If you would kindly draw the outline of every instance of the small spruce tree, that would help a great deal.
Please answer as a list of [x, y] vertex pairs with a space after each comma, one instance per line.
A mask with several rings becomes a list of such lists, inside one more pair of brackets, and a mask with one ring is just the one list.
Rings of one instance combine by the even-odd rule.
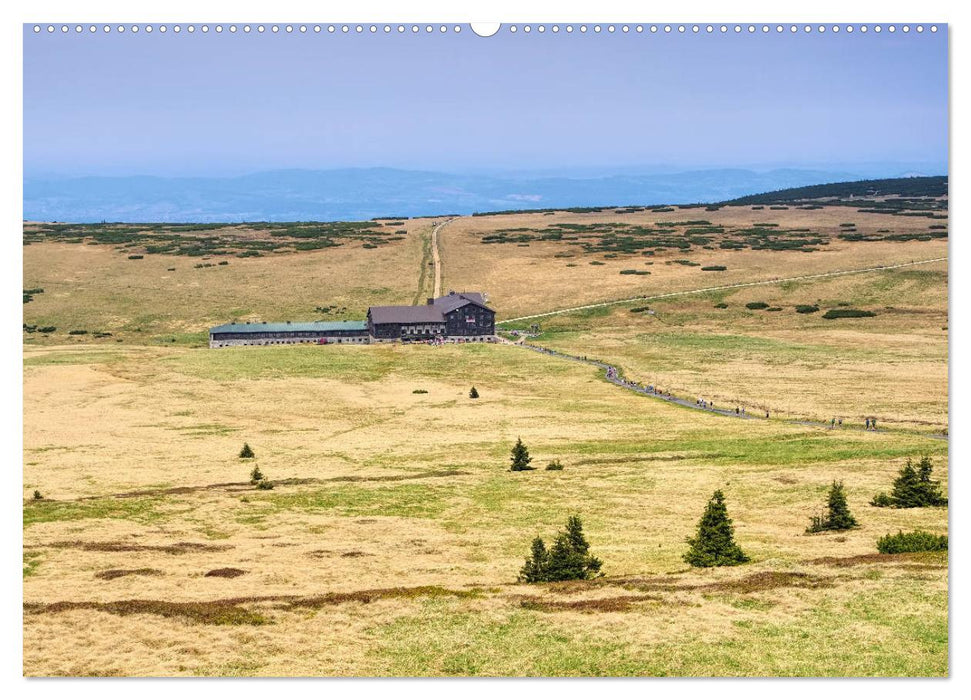
[[698, 567], [731, 566], [747, 562], [749, 559], [734, 541], [734, 529], [726, 507], [723, 493], [717, 489], [707, 504], [699, 524], [696, 536], [688, 539], [689, 549], [683, 556], [684, 561], [692, 566]]
[[469, 398], [471, 399], [475, 399], [479, 398], [479, 394], [477, 390], [473, 385], [469, 393]]
[[811, 525], [806, 531], [812, 533], [830, 530], [835, 531], [841, 531], [851, 529], [859, 525], [850, 512], [847, 502], [844, 488], [842, 482], [834, 481], [829, 492], [827, 502], [827, 512], [825, 516], [813, 516]]
[[43, 496], [39, 490], [34, 490], [33, 495], [33, 500], [43, 500]]
[[257, 465], [256, 465], [250, 474], [250, 483], [255, 485], [264, 480], [264, 476]]
[[244, 443], [243, 447], [239, 454], [239, 457], [246, 459], [255, 457], [255, 454], [252, 449], [248, 444], [249, 443]]
[[562, 464], [558, 459], [554, 459], [547, 465], [546, 470], [552, 470], [554, 471], [563, 470], [564, 468]]
[[520, 572], [519, 579], [524, 582], [529, 583], [541, 582], [546, 580], [545, 576], [548, 566], [549, 554], [544, 542], [538, 535], [533, 541], [531, 548], [531, 552]]
[[526, 447], [522, 442], [521, 438], [517, 438], [517, 442], [512, 449], [511, 456], [511, 471], [517, 471], [532, 470], [535, 468], [528, 465], [532, 460]]

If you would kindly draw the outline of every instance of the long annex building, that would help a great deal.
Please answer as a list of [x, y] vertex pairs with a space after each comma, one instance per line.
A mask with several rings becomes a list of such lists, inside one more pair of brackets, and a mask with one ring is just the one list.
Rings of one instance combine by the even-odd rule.
[[413, 342], [447, 340], [484, 342], [495, 340], [495, 312], [487, 306], [483, 294], [476, 292], [458, 292], [450, 291], [448, 295], [434, 299], [429, 298], [424, 306], [381, 306], [369, 307], [366, 321], [338, 321], [334, 322], [282, 323], [251, 322], [227, 324], [211, 328], [209, 332], [210, 348], [218, 348], [244, 345], [315, 344], [360, 344], [382, 342]]

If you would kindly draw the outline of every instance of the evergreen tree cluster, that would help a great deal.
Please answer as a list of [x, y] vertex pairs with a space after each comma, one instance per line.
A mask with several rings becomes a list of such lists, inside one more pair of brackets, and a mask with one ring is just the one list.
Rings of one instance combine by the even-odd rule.
[[246, 443], [245, 443], [239, 454], [239, 458], [244, 459], [250, 459], [255, 457], [255, 454], [251, 447]]
[[471, 399], [475, 399], [479, 398], [479, 394], [475, 386], [472, 386], [470, 391], [469, 394], [469, 398]]
[[870, 504], [879, 507], [915, 508], [947, 505], [947, 499], [942, 495], [940, 481], [931, 479], [933, 467], [929, 457], [923, 456], [915, 468], [910, 458], [902, 469], [894, 483], [890, 494], [882, 493], [875, 496]]
[[519, 580], [528, 583], [591, 579], [600, 573], [602, 561], [589, 554], [589, 545], [583, 533], [582, 524], [579, 516], [575, 515], [568, 518], [566, 529], [557, 534], [552, 547], [548, 549], [541, 537], [536, 537], [532, 544], [531, 553], [520, 572]]

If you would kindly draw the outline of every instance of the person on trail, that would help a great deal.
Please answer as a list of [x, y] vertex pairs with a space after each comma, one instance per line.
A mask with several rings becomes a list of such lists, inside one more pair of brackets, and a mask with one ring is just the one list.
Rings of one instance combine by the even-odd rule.
[[736, 407], [735, 412], [736, 415], [739, 415], [740, 411], [739, 407]]
[[766, 410], [765, 413], [765, 418], [768, 419], [769, 419], [770, 416], [769, 411], [770, 410]]
[[841, 429], [843, 421], [842, 417], [841, 416], [839, 419], [838, 417], [838, 425]]
[[835, 428], [836, 423], [836, 419], [834, 416], [831, 420], [831, 429]]
[[867, 417], [865, 421], [865, 430], [867, 430], [867, 432], [870, 428], [870, 419]]
[[871, 427], [873, 431], [876, 431], [877, 429], [876, 424], [876, 420], [875, 418], [871, 418]]

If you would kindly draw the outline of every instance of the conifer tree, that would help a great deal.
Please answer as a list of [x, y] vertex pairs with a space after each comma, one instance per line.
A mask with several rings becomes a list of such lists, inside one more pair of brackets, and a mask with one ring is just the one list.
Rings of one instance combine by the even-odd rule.
[[521, 438], [517, 438], [517, 442], [513, 448], [511, 454], [511, 471], [531, 470], [535, 468], [528, 466], [532, 460], [526, 447], [522, 442]]
[[871, 505], [883, 507], [912, 508], [947, 505], [947, 499], [942, 495], [940, 482], [931, 478], [933, 467], [929, 457], [923, 456], [915, 469], [910, 458], [895, 480], [890, 494], [883, 493], [879, 494], [871, 501]]
[[547, 580], [545, 577], [548, 566], [549, 554], [544, 542], [538, 535], [533, 541], [531, 548], [531, 553], [520, 572], [519, 580], [529, 583], [533, 583]]
[[250, 483], [255, 485], [264, 480], [264, 476], [257, 465], [253, 469], [250, 474]]
[[254, 458], [255, 454], [251, 448], [248, 443], [244, 443], [243, 447], [238, 456], [245, 459], [250, 458]]
[[826, 516], [812, 516], [812, 524], [806, 531], [811, 533], [827, 530], [839, 531], [851, 529], [857, 527], [858, 523], [850, 512], [847, 502], [844, 488], [842, 482], [834, 481], [828, 495]]
[[520, 573], [519, 580], [526, 583], [590, 579], [598, 574], [602, 566], [601, 560], [589, 554], [589, 545], [584, 536], [579, 516], [570, 516], [566, 529], [557, 534], [553, 546], [547, 549], [542, 539], [538, 537], [533, 541], [531, 553]]
[[689, 549], [682, 558], [689, 564], [698, 567], [731, 566], [747, 562], [749, 559], [734, 541], [734, 528], [728, 515], [723, 493], [717, 489], [707, 504], [699, 524], [696, 536], [688, 539]]
[[479, 394], [474, 386], [473, 385], [469, 393], [469, 398], [471, 399], [475, 399], [479, 398]]

